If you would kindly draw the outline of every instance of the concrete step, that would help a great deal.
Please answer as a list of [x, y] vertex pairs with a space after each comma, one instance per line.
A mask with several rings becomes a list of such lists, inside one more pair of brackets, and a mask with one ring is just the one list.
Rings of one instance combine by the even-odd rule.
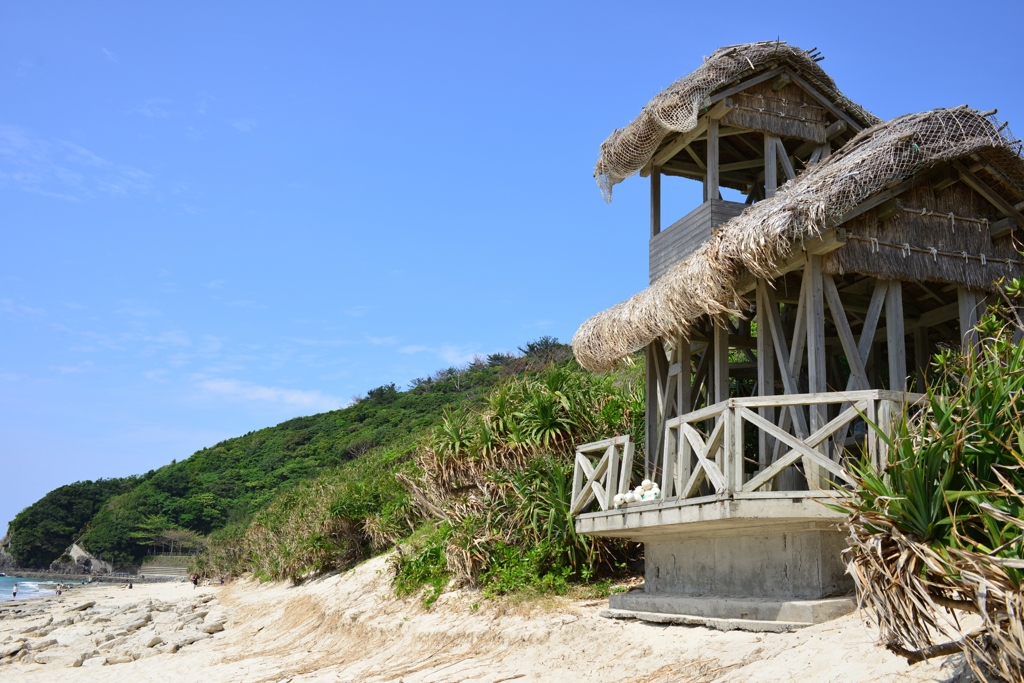
[[168, 557], [167, 559], [159, 558], [145, 564], [140, 568], [139, 573], [145, 576], [163, 576], [184, 577], [188, 577], [188, 562], [193, 558], [183, 557]]
[[761, 598], [677, 595], [636, 591], [610, 596], [610, 609], [601, 614], [607, 618], [634, 619], [656, 623], [672, 623], [690, 625], [700, 625], [721, 630], [738, 630], [782, 632], [805, 627], [840, 617], [856, 610], [856, 600], [851, 596], [820, 599]]

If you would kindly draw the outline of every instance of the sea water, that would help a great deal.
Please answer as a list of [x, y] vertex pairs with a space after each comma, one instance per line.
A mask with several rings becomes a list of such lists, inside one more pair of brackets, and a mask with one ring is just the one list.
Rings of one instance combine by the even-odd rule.
[[18, 585], [17, 600], [36, 598], [55, 594], [58, 582], [49, 580], [26, 578], [13, 576], [0, 577], [0, 601], [8, 601], [13, 599], [12, 594], [14, 583]]

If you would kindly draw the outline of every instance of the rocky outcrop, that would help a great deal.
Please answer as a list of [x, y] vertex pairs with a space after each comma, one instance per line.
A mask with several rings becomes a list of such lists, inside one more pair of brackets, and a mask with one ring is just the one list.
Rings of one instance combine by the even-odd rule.
[[72, 544], [68, 550], [60, 557], [51, 563], [49, 569], [52, 572], [66, 574], [86, 574], [99, 575], [112, 573], [113, 569], [111, 565], [93, 556], [77, 544]]
[[10, 532], [8, 531], [0, 540], [0, 571], [5, 572], [15, 569], [17, 565], [15, 558], [8, 551], [11, 539], [10, 538]]

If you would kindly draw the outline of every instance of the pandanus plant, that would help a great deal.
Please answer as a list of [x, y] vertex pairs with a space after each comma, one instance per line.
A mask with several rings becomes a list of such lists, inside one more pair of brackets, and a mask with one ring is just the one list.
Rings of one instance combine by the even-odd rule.
[[912, 662], [962, 651], [969, 666], [980, 680], [1024, 681], [1024, 599], [1021, 592], [1024, 567], [1024, 351], [1016, 319], [1005, 310], [986, 316], [978, 327], [982, 341], [972, 353], [963, 354], [947, 350], [934, 358], [934, 379], [919, 412], [905, 412], [890, 435], [876, 429], [889, 448], [888, 462], [880, 473], [867, 460], [852, 468], [857, 486], [836, 506], [849, 514], [850, 547], [845, 555], [862, 604], [879, 623], [885, 645]]

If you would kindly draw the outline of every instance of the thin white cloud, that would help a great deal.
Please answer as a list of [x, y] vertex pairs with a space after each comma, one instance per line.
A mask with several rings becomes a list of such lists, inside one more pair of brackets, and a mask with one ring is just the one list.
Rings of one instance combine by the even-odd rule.
[[421, 345], [407, 345], [409, 346], [404, 346], [398, 349], [398, 353], [409, 354], [414, 354], [423, 352], [429, 350], [428, 347]]
[[445, 344], [437, 352], [438, 356], [447, 362], [453, 365], [462, 365], [473, 361], [475, 357], [479, 355], [479, 352], [468, 347], [462, 347]]
[[41, 139], [16, 126], [0, 124], [0, 187], [14, 187], [23, 191], [76, 202], [100, 193], [118, 196], [132, 192], [149, 193], [153, 176], [129, 165], [112, 162], [84, 147], [70, 141]]
[[221, 279], [217, 279], [207, 282], [205, 286], [210, 289], [221, 289], [227, 284], [227, 280]]
[[471, 347], [459, 346], [449, 344], [445, 344], [439, 347], [431, 347], [423, 345], [409, 345], [398, 348], [398, 352], [405, 354], [415, 354], [427, 352], [434, 354], [444, 362], [454, 366], [464, 365], [474, 360], [480, 353]]
[[137, 113], [150, 118], [168, 118], [170, 114], [162, 105], [170, 104], [170, 100], [159, 98], [151, 98], [136, 107], [132, 109], [130, 113]]
[[316, 390], [302, 390], [265, 386], [232, 379], [207, 379], [199, 382], [199, 386], [209, 393], [235, 400], [268, 403], [297, 407], [305, 409], [324, 411], [342, 408], [348, 402]]
[[91, 361], [83, 361], [83, 362], [73, 366], [50, 366], [60, 374], [78, 374], [90, 370], [94, 367], [94, 363]]
[[255, 129], [257, 122], [253, 119], [237, 119], [227, 121], [231, 126], [244, 133], [250, 133]]
[[114, 312], [140, 318], [151, 317], [155, 317], [160, 315], [160, 311], [154, 308], [129, 302], [124, 302], [121, 307]]
[[100, 49], [110, 62], [117, 64], [119, 62], [115, 56], [109, 49], [105, 48]]
[[371, 344], [376, 345], [393, 345], [397, 343], [397, 338], [393, 336], [381, 337], [367, 336], [366, 338]]

